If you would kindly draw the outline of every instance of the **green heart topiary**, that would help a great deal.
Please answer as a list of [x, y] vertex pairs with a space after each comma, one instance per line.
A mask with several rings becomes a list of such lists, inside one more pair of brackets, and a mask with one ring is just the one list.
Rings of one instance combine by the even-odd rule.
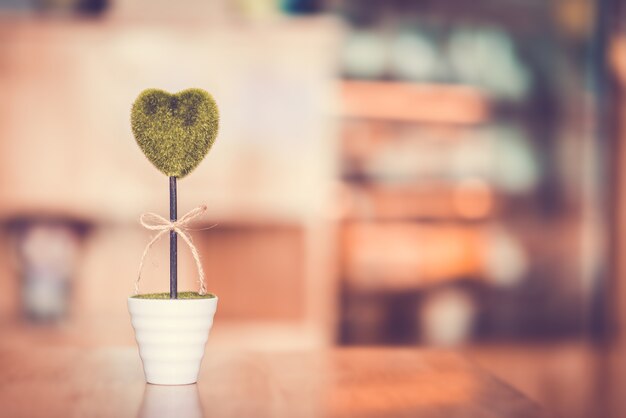
[[151, 163], [167, 176], [180, 178], [185, 176], [195, 169], [211, 148], [217, 135], [219, 124], [219, 115], [217, 106], [212, 96], [202, 89], [189, 89], [173, 94], [157, 89], [147, 89], [140, 94], [133, 104], [131, 114], [131, 124], [133, 133], [137, 143]]

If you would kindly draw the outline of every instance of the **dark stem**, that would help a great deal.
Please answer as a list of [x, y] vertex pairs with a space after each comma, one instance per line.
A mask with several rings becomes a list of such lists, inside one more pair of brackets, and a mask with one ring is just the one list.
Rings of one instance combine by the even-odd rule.
[[[177, 233], [171, 229], [170, 234], [170, 299], [177, 299]], [[172, 222], [177, 220], [177, 188], [176, 177], [169, 177], [170, 203], [170, 219]]]

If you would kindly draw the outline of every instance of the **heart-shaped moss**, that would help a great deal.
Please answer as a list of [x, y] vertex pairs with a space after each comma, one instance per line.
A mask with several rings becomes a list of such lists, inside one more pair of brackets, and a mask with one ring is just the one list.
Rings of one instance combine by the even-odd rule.
[[219, 121], [219, 115], [217, 106], [211, 95], [202, 89], [188, 89], [175, 94], [156, 89], [146, 89], [139, 95], [132, 106], [131, 117], [132, 130], [137, 143], [151, 163], [168, 176], [181, 178], [185, 176], [195, 169], [206, 155], [212, 146], [218, 131]]

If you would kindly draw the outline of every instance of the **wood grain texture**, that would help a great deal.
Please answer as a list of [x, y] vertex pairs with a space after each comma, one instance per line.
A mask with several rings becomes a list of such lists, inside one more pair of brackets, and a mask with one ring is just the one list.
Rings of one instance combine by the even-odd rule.
[[65, 347], [38, 347], [29, 349], [0, 348], [0, 394], [1, 416], [14, 417], [309, 417], [486, 417], [528, 418], [545, 416], [541, 409], [518, 393], [453, 353], [432, 351], [384, 349], [340, 349], [321, 352], [300, 353], [207, 351], [198, 385], [183, 386], [157, 386], [145, 384], [139, 358], [135, 349], [113, 348], [90, 350]]

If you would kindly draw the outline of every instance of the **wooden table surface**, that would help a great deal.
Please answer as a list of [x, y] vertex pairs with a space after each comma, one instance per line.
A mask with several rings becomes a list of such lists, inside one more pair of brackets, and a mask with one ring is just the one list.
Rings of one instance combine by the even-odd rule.
[[213, 417], [431, 417], [461, 418], [470, 417], [509, 418], [544, 417], [542, 410], [519, 393], [486, 373], [456, 353], [410, 349], [340, 349], [308, 353], [286, 352], [232, 352], [212, 350], [208, 345], [198, 385], [164, 386], [146, 385], [137, 351], [133, 348], [28, 347], [0, 349], [0, 417], [175, 417], [180, 418]]

